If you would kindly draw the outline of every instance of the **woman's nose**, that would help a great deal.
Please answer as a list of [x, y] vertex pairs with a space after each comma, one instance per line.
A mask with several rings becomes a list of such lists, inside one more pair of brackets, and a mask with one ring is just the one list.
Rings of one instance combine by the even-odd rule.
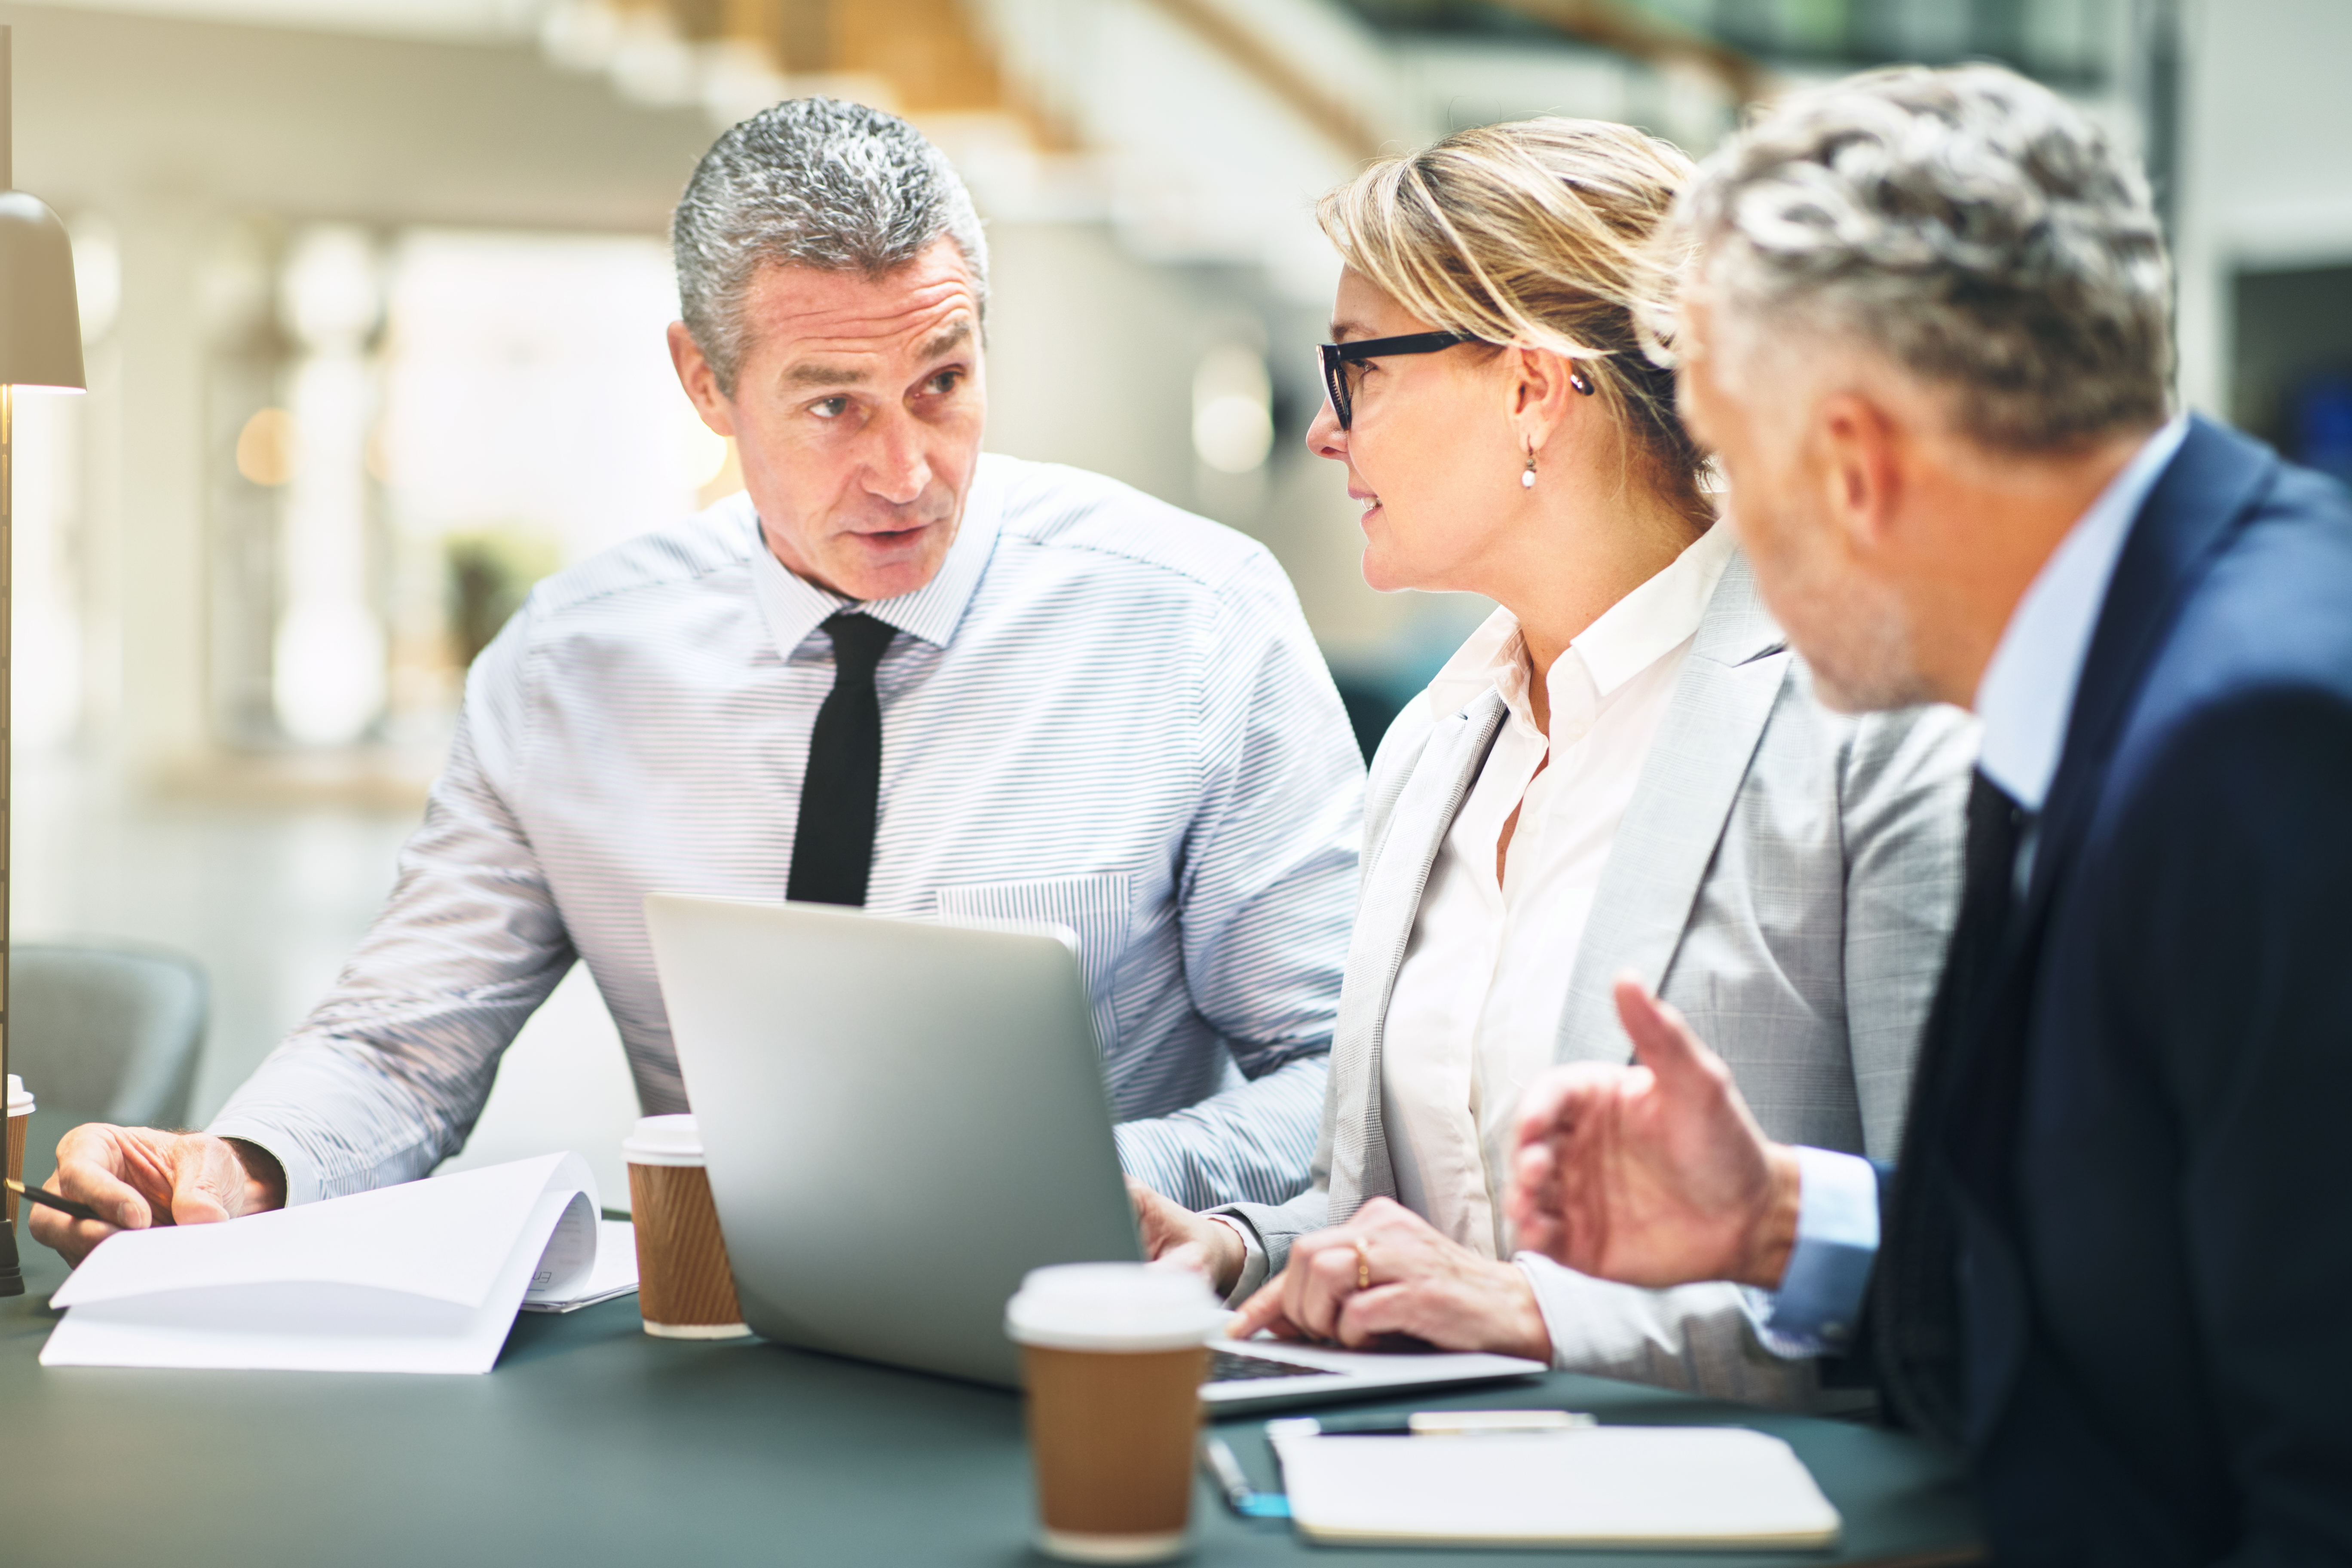
[[1345, 461], [1348, 433], [1340, 428], [1334, 410], [1328, 397], [1319, 406], [1305, 435], [1305, 443], [1312, 453], [1318, 457]]

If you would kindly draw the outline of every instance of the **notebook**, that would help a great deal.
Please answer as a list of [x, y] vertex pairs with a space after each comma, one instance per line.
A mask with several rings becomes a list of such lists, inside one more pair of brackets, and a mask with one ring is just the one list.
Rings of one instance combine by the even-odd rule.
[[1463, 1436], [1276, 1436], [1294, 1522], [1304, 1536], [1324, 1544], [1542, 1546], [1711, 1549], [1818, 1549], [1837, 1543], [1842, 1520], [1792, 1450], [1779, 1438], [1741, 1427], [1600, 1426], [1556, 1433]]
[[[581, 1156], [565, 1152], [438, 1177], [215, 1225], [119, 1233], [100, 1245], [50, 1300], [68, 1310], [41, 1352], [42, 1364], [457, 1373], [484, 1373], [494, 1364], [520, 1307], [583, 1305], [599, 1287], [618, 1294], [621, 1262], [609, 1252], [593, 1178]], [[625, 1271], [635, 1283], [634, 1247]]]

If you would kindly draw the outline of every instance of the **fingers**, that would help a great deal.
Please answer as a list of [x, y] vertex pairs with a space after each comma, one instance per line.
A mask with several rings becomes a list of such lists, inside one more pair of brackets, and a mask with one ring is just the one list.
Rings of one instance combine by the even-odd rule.
[[1235, 1313], [1228, 1330], [1229, 1337], [1246, 1340], [1261, 1331], [1276, 1328], [1286, 1321], [1283, 1309], [1283, 1301], [1287, 1281], [1287, 1270], [1261, 1286]]
[[1182, 1269], [1209, 1277], [1213, 1272], [1207, 1247], [1200, 1241], [1182, 1241], [1163, 1245], [1154, 1251], [1151, 1261], [1160, 1266]]
[[[28, 1227], [33, 1238], [64, 1257], [69, 1265], [77, 1267], [100, 1242], [117, 1232], [118, 1227], [99, 1222], [83, 1220], [37, 1205], [26, 1204]], [[44, 1185], [46, 1190], [64, 1195], [54, 1175]]]
[[149, 1194], [160, 1198], [171, 1190], [166, 1168], [139, 1130], [93, 1123], [68, 1131], [58, 1146], [58, 1164], [48, 1187], [107, 1215], [114, 1228], [142, 1229], [153, 1222], [154, 1215]]
[[1549, 1068], [1532, 1080], [1521, 1095], [1515, 1128], [1514, 1145], [1524, 1148], [1575, 1128], [1595, 1103], [1612, 1095], [1628, 1069], [1592, 1063], [1580, 1063]]
[[172, 1170], [171, 1211], [173, 1224], [189, 1225], [224, 1222], [236, 1213], [246, 1183], [245, 1168], [225, 1141], [204, 1135], [190, 1135], [174, 1139], [168, 1153]]
[[[1332, 1338], [1348, 1349], [1363, 1349], [1385, 1334], [1406, 1333], [1426, 1338], [1418, 1326], [1422, 1318], [1420, 1300], [1426, 1288], [1418, 1282], [1398, 1281], [1351, 1293], [1339, 1315]], [[1460, 1348], [1437, 1338], [1430, 1341], [1444, 1349]]]
[[1721, 1061], [1697, 1037], [1678, 1010], [1656, 998], [1638, 978], [1628, 973], [1618, 975], [1612, 990], [1619, 1015], [1642, 1065], [1649, 1068], [1670, 1097], [1721, 1090], [1728, 1076]]
[[152, 1214], [143, 1194], [122, 1178], [145, 1173], [137, 1148], [130, 1143], [130, 1131], [101, 1124], [88, 1124], [70, 1130], [58, 1142], [57, 1169], [44, 1184], [45, 1190], [78, 1200], [111, 1217], [116, 1223], [83, 1220], [32, 1205], [27, 1222], [32, 1237], [78, 1267], [93, 1248], [119, 1229], [145, 1227]]

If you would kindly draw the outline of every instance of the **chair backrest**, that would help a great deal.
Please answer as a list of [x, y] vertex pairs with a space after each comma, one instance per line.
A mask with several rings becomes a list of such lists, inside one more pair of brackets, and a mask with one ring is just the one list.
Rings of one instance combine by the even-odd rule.
[[165, 950], [111, 946], [26, 943], [11, 949], [8, 1001], [10, 1070], [21, 1077], [44, 1110], [65, 1110], [119, 1124], [179, 1126], [185, 1119], [207, 1022], [209, 987], [204, 968], [193, 959]]

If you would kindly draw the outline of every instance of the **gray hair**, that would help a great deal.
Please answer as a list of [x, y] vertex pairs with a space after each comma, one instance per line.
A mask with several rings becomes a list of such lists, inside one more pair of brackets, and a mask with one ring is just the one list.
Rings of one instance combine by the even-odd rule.
[[1913, 374], [1953, 392], [1960, 428], [1990, 448], [2044, 451], [2160, 422], [2168, 413], [2172, 358], [2168, 257], [2145, 177], [2092, 120], [2051, 91], [2000, 67], [1899, 68], [1867, 73], [1793, 97], [1717, 149], [1680, 199], [1672, 228], [1681, 245], [1697, 247], [1701, 276], [1734, 338], [1765, 326], [1843, 335], [1886, 355]]
[[983, 314], [987, 298], [987, 255], [981, 223], [967, 189], [942, 153], [903, 119], [862, 105], [818, 96], [782, 101], [725, 132], [702, 158], [674, 212], [672, 239], [683, 320], [730, 396], [745, 351], [742, 300], [762, 266], [801, 266], [878, 278], [919, 257], [943, 237], [951, 240], [964, 261]]

